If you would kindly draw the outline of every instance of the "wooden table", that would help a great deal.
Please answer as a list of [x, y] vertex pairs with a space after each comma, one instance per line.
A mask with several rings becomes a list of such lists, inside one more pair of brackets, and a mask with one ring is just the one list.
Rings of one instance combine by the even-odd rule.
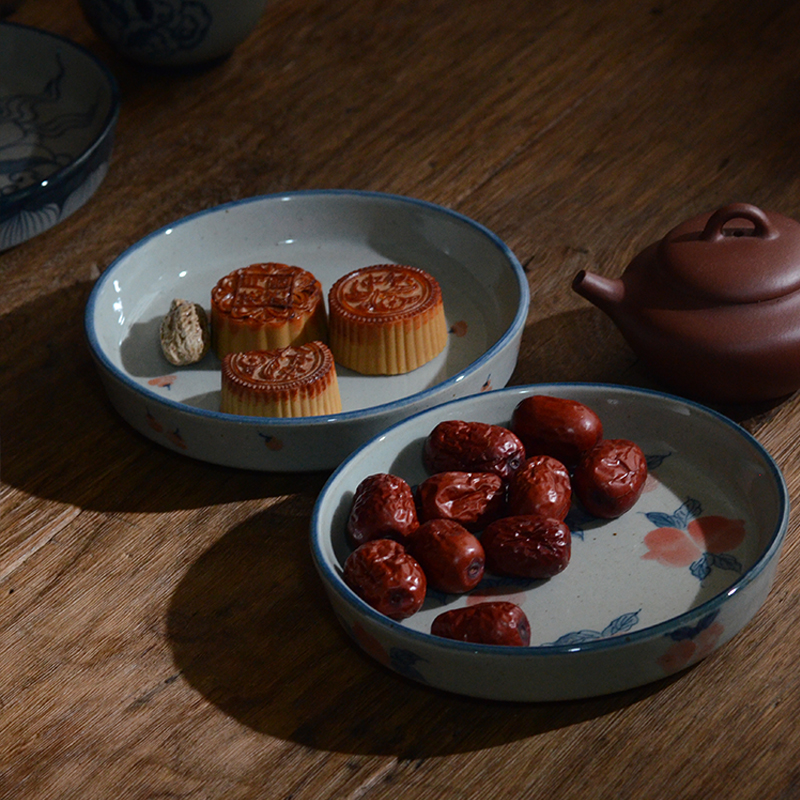
[[[677, 678], [612, 696], [558, 704], [502, 704], [443, 694], [397, 677], [357, 650], [338, 626], [312, 567], [308, 544], [309, 515], [326, 474], [257, 474], [196, 462], [161, 448], [130, 429], [111, 408], [91, 362], [81, 324], [93, 282], [119, 253], [151, 231], [192, 212], [253, 195], [306, 188], [370, 189], [412, 196], [456, 209], [490, 228], [508, 243], [528, 271], [533, 300], [513, 383], [574, 380], [654, 386], [609, 320], [569, 289], [580, 267], [617, 277], [634, 253], [688, 217], [738, 199], [800, 218], [800, 4], [778, 0], [663, 2], [387, 0], [271, 0], [256, 32], [225, 61], [200, 72], [160, 73], [126, 64], [97, 39], [72, 0], [26, 0], [2, 5], [10, 20], [46, 28], [83, 44], [107, 63], [119, 79], [123, 103], [110, 172], [92, 200], [66, 222], [0, 256], [0, 432], [2, 440], [0, 567], [0, 798], [360, 798], [800, 798], [798, 525], [793, 517], [773, 592], [746, 631], [711, 657]], [[768, 448], [784, 472], [794, 503], [800, 490], [800, 403], [793, 397], [771, 407], [730, 412]]]

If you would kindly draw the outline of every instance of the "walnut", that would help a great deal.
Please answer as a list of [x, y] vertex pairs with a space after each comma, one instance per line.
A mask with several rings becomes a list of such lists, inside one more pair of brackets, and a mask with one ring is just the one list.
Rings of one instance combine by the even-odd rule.
[[173, 299], [168, 313], [162, 321], [160, 329], [160, 338], [162, 350], [167, 360], [172, 364], [178, 366], [195, 363], [201, 360], [209, 350], [211, 342], [210, 329], [206, 312], [200, 305], [180, 299]]

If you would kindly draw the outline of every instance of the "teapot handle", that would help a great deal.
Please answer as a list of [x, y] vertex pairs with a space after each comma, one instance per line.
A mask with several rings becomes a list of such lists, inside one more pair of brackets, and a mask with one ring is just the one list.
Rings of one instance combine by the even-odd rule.
[[726, 223], [734, 219], [742, 219], [752, 222], [755, 227], [754, 236], [767, 239], [775, 237], [777, 233], [766, 214], [760, 209], [752, 204], [742, 203], [735, 203], [723, 207], [714, 212], [708, 220], [700, 237], [703, 241], [717, 242], [724, 238], [723, 228]]

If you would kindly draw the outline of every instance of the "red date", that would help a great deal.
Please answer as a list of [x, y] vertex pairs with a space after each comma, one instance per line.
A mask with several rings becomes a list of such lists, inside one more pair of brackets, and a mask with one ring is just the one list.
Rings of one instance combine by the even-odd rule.
[[450, 420], [439, 423], [426, 439], [423, 451], [423, 462], [430, 473], [453, 471], [476, 472], [492, 472], [505, 480], [519, 468], [526, 457], [523, 444], [515, 434], [503, 427], [485, 423]]
[[474, 589], [483, 577], [485, 561], [484, 551], [480, 541], [460, 524], [452, 520], [435, 519], [424, 523], [409, 537], [407, 544], [408, 551], [420, 564], [425, 574], [429, 586], [440, 591], [453, 594], [464, 593]]
[[517, 472], [509, 479], [507, 509], [510, 516], [534, 514], [563, 521], [570, 509], [572, 493], [570, 476], [565, 466], [553, 457], [543, 455], [529, 458]]
[[639, 446], [629, 440], [619, 439], [608, 439], [600, 442], [582, 458], [573, 475], [573, 490], [585, 509], [596, 517], [611, 519], [619, 516], [632, 508], [642, 493], [648, 473], [646, 459]]
[[420, 565], [398, 542], [388, 539], [374, 539], [360, 546], [350, 554], [344, 564], [343, 580], [360, 598], [377, 611], [395, 620], [402, 620], [416, 613], [422, 605], [426, 596], [427, 584], [426, 577]]
[[453, 471], [438, 473], [423, 481], [416, 489], [419, 516], [422, 521], [434, 519], [450, 519], [458, 522], [471, 531], [479, 531], [503, 513], [505, 504], [505, 487], [502, 479], [494, 473], [477, 473]]
[[354, 549], [369, 540], [391, 538], [401, 542], [419, 526], [413, 493], [407, 482], [401, 478], [390, 474], [378, 473], [367, 477], [357, 486], [347, 524], [348, 539]]
[[515, 604], [505, 601], [495, 601], [482, 603], [444, 612], [434, 619], [431, 629], [433, 635], [471, 643], [510, 646], [528, 646], [530, 642], [530, 624], [523, 610]]
[[481, 537], [486, 559], [486, 569], [497, 574], [534, 579], [544, 579], [552, 577], [565, 569], [571, 557], [571, 531], [562, 521], [534, 515], [503, 517], [488, 526]]
[[549, 455], [560, 461], [569, 468], [573, 468], [584, 454], [600, 441], [603, 435], [602, 422], [594, 411], [578, 401], [548, 396], [535, 395], [523, 399], [514, 410], [510, 428], [521, 440], [529, 457], [536, 455]]

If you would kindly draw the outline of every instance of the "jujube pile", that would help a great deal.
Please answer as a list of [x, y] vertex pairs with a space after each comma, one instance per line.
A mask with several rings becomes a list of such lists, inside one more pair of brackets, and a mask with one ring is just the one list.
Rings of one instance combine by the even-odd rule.
[[[592, 515], [609, 520], [631, 509], [642, 493], [647, 474], [646, 458], [636, 443], [623, 439], [604, 439], [601, 420], [593, 410], [574, 400], [535, 394], [522, 400], [514, 409], [509, 427], [453, 419], [438, 423], [425, 439], [422, 462], [430, 475], [414, 489], [401, 477], [385, 473], [367, 476], [356, 488], [346, 531], [354, 551], [345, 562], [343, 577], [347, 585], [370, 606], [394, 619], [404, 619], [421, 609], [428, 587], [449, 594], [462, 594], [477, 588], [486, 570], [494, 574], [535, 579], [551, 579], [567, 568], [571, 557], [571, 532], [565, 521], [574, 498]], [[443, 612], [433, 621], [432, 634], [475, 643], [528, 646], [531, 626], [520, 606], [504, 601], [481, 603]]]

